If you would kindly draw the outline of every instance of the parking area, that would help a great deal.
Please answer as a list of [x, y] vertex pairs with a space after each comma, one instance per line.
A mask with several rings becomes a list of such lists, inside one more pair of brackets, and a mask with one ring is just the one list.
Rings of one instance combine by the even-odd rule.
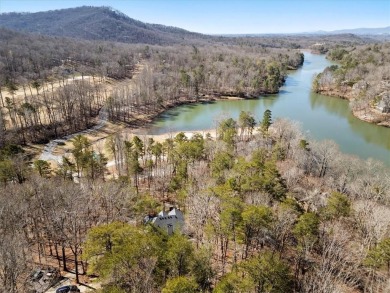
[[[70, 273], [69, 273], [65, 275], [63, 280], [51, 288], [46, 291], [46, 293], [55, 293], [57, 289], [64, 286], [75, 285], [76, 285], [74, 278], [74, 274]], [[93, 292], [101, 288], [101, 287], [100, 283], [96, 282], [92, 282], [88, 284], [78, 284], [77, 286], [81, 293], [82, 292]]]

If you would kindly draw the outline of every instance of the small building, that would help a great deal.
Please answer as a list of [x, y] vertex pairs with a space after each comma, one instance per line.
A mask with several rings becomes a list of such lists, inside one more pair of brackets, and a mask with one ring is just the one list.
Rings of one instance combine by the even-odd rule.
[[184, 217], [182, 212], [177, 208], [171, 207], [168, 212], [166, 211], [162, 211], [156, 215], [149, 215], [144, 218], [144, 224], [150, 223], [150, 224], [167, 232], [169, 236], [170, 234], [171, 236], [174, 232], [178, 232], [182, 233], [184, 225]]

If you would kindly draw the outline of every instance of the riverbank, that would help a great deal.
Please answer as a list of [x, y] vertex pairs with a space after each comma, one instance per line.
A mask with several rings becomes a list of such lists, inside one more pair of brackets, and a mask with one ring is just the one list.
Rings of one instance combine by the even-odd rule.
[[[157, 118], [165, 112], [176, 108], [182, 106], [194, 104], [209, 104], [221, 101], [229, 101], [252, 100], [256, 98], [249, 96], [241, 97], [232, 93], [216, 93], [212, 95], [202, 95], [198, 98], [189, 99], [185, 97], [181, 97], [176, 100], [156, 108], [152, 111], [150, 110], [138, 113], [130, 122], [111, 122], [108, 118], [108, 113], [104, 111], [105, 115], [99, 115], [96, 119], [94, 126], [88, 129], [59, 138], [52, 140], [44, 146], [34, 145], [29, 148], [39, 150], [40, 154], [36, 154], [35, 158], [38, 159], [50, 161], [53, 167], [57, 167], [62, 161], [62, 157], [70, 154], [73, 147], [71, 140], [78, 135], [84, 135], [92, 144], [96, 151], [103, 154], [108, 157], [112, 156], [105, 150], [105, 143], [107, 138], [120, 133], [125, 137], [131, 137], [135, 135], [152, 138], [157, 141], [164, 141], [165, 139], [173, 137], [183, 131], [170, 131], [163, 134], [148, 134], [150, 127]], [[189, 139], [194, 133], [200, 133], [205, 137], [208, 131], [212, 137], [216, 137], [216, 129], [210, 129], [208, 130], [196, 130], [189, 132], [185, 132]]]
[[[215, 128], [218, 120], [230, 117], [237, 120], [241, 111], [250, 111], [255, 117], [256, 121], [261, 120], [264, 111], [269, 108], [272, 112], [273, 120], [284, 117], [300, 123], [308, 137], [318, 140], [334, 140], [343, 152], [357, 155], [363, 159], [372, 158], [385, 162], [390, 166], [389, 155], [390, 146], [387, 139], [389, 132], [389, 128], [381, 127], [368, 123], [364, 123], [353, 116], [346, 101], [338, 98], [331, 98], [317, 94], [310, 90], [314, 73], [322, 71], [329, 63], [324, 57], [307, 53], [305, 65], [298, 70], [289, 72], [285, 85], [280, 89], [280, 93], [276, 95], [266, 95], [256, 99], [228, 96], [203, 96], [198, 99], [190, 99], [183, 97], [157, 107], [146, 109], [139, 109], [131, 118], [131, 123], [110, 122], [97, 133], [92, 133], [87, 135], [91, 141], [96, 141], [97, 150], [104, 150], [104, 137], [119, 134], [125, 134], [124, 139], [128, 139], [135, 135], [146, 137], [150, 134], [156, 135], [165, 134], [172, 138], [176, 132], [193, 132], [197, 130], [207, 133], [206, 129]], [[60, 150], [64, 146], [60, 146], [54, 150]], [[72, 147], [69, 141], [68, 151]], [[160, 139], [154, 135], [153, 139]], [[342, 131], [333, 131], [338, 128]], [[216, 132], [211, 131], [212, 136]], [[110, 127], [115, 125], [115, 129]]]
[[[103, 121], [97, 116], [95, 123], [97, 125], [112, 121], [114, 125], [123, 125], [123, 128], [128, 127], [137, 129], [151, 123], [164, 112], [180, 106], [199, 103], [211, 103], [222, 100], [234, 100], [255, 99], [261, 95], [276, 94], [285, 83], [287, 74], [283, 65], [301, 67], [304, 61], [304, 56], [300, 53], [300, 59], [295, 60], [296, 55], [292, 55], [291, 64], [280, 61], [281, 64], [270, 63], [266, 70], [258, 79], [256, 84], [250, 83], [238, 86], [234, 83], [216, 86], [214, 90], [210, 87], [197, 86], [196, 89], [197, 96], [193, 95], [195, 90], [188, 90], [188, 86], [186, 87], [179, 83], [179, 88], [175, 93], [173, 97], [170, 96], [164, 99], [148, 100], [141, 97], [136, 98], [125, 105], [122, 100], [126, 99], [120, 92], [118, 99], [112, 98], [106, 107], [107, 119]], [[65, 136], [60, 136], [46, 144], [43, 153], [39, 158], [44, 159], [54, 158], [51, 155], [59, 146], [64, 144], [75, 135], [89, 133], [91, 128]], [[130, 81], [126, 81], [127, 87], [123, 89], [125, 91], [131, 91], [132, 86], [138, 78], [144, 64], [140, 64], [135, 71], [133, 77]], [[118, 86], [120, 83], [115, 83], [107, 90], [107, 83], [104, 83], [105, 97], [109, 97], [111, 93], [123, 90]], [[148, 94], [156, 89], [148, 89]], [[94, 129], [94, 133], [100, 132], [100, 130]], [[145, 78], [145, 73], [141, 78]], [[156, 93], [155, 96], [161, 96]], [[114, 97], [118, 97], [115, 93]]]
[[[390, 113], [383, 113], [376, 109], [369, 106], [363, 109], [354, 109], [350, 106], [351, 113], [357, 118], [363, 121], [381, 126], [388, 127], [390, 128]], [[353, 102], [356, 98], [352, 88], [346, 87], [345, 86], [340, 89], [328, 88], [322, 88], [315, 91], [319, 94], [331, 97], [335, 97], [347, 100], [349, 101], [349, 103]]]
[[[99, 152], [108, 155], [105, 149], [105, 142], [108, 137], [119, 133], [123, 133], [125, 137], [130, 137], [134, 135], [144, 136], [146, 135], [158, 141], [163, 141], [168, 138], [173, 137], [181, 131], [169, 132], [162, 134], [158, 134], [152, 135], [147, 133], [149, 128], [156, 118], [167, 111], [183, 105], [212, 103], [218, 101], [240, 100], [253, 99], [251, 98], [244, 98], [237, 96], [204, 96], [201, 98], [188, 100], [183, 98], [160, 107], [154, 111], [146, 113], [142, 113], [134, 117], [133, 121], [127, 123], [119, 122], [115, 123], [108, 120], [107, 113], [98, 116], [94, 126], [88, 129], [59, 138], [53, 140], [41, 147], [35, 144], [28, 147], [31, 150], [37, 150], [41, 153], [36, 155], [36, 159], [51, 161], [53, 167], [58, 165], [62, 160], [62, 156], [70, 154], [72, 147], [71, 139], [78, 135], [82, 135], [86, 137]], [[208, 131], [198, 130], [197, 131], [187, 132], [189, 139], [193, 133], [201, 133], [205, 135]], [[215, 130], [213, 134], [210, 128], [211, 137], [216, 137]]]

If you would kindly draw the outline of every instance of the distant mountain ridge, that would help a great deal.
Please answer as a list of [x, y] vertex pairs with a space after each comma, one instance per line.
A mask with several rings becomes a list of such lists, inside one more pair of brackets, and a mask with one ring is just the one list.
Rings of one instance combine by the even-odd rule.
[[309, 34], [328, 34], [326, 35], [333, 34], [346, 34], [365, 35], [390, 35], [390, 26], [386, 26], [388, 27], [376, 28], [364, 28], [346, 29], [330, 31], [322, 31], [312, 32]]
[[380, 28], [366, 28], [346, 29], [330, 31], [326, 31], [322, 30], [311, 32], [289, 33], [268, 33], [258, 34], [254, 33], [244, 34], [246, 33], [240, 34], [220, 34], [221, 36], [230, 37], [240, 37], [245, 36], [252, 37], [271, 36], [269, 37], [276, 36], [303, 35], [303, 36], [307, 35], [311, 36], [312, 35], [324, 35], [328, 36], [333, 35], [348, 35], [367, 36], [390, 35], [390, 26], [386, 27]]
[[[0, 14], [0, 27], [25, 33], [32, 33], [51, 36], [68, 37], [79, 39], [131, 43], [138, 43], [156, 45], [163, 45], [179, 43], [206, 43], [216, 41], [220, 41], [234, 43], [242, 41], [241, 38], [252, 37], [256, 37], [266, 46], [283, 46], [284, 39], [277, 44], [269, 39], [271, 38], [305, 36], [324, 38], [338, 38], [342, 37], [351, 42], [367, 42], [373, 35], [367, 38], [367, 33], [361, 36], [347, 32], [351, 30], [343, 30], [331, 32], [317, 32], [294, 34], [251, 34], [207, 35], [190, 31], [180, 28], [158, 24], [150, 24], [131, 18], [123, 13], [110, 7], [104, 7], [83, 6], [80, 7], [32, 13], [6, 13]], [[368, 31], [372, 32], [376, 29], [357, 29]], [[390, 34], [377, 35], [378, 36], [390, 36]], [[389, 30], [389, 27], [381, 29]]]
[[213, 37], [197, 33], [192, 32], [179, 28], [155, 24], [149, 24], [131, 18], [121, 12], [109, 7], [101, 7], [83, 6], [81, 7], [33, 13], [8, 13], [0, 14], [0, 27], [3, 27], [23, 32], [37, 33], [45, 35], [70, 37], [75, 38], [93, 40], [116, 41], [128, 43], [164, 44], [195, 40], [196, 39], [207, 39]]

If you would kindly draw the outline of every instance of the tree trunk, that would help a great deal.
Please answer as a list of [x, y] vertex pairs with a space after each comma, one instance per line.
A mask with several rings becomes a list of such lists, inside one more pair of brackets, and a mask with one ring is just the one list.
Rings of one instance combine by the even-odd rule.
[[58, 268], [61, 269], [61, 262], [58, 251], [57, 243], [55, 243], [54, 246], [56, 254], [56, 258], [58, 262]]
[[5, 106], [2, 93], [1, 86], [0, 88], [0, 98], [2, 103], [2, 107], [6, 107]]
[[66, 264], [66, 258], [65, 247], [63, 243], [62, 246], [62, 255], [63, 267], [63, 271], [68, 271]]
[[78, 257], [77, 248], [75, 248], [74, 253], [74, 261], [75, 269], [76, 279], [76, 283], [78, 284], [80, 283], [79, 279], [78, 264], [78, 260], [77, 255]]

